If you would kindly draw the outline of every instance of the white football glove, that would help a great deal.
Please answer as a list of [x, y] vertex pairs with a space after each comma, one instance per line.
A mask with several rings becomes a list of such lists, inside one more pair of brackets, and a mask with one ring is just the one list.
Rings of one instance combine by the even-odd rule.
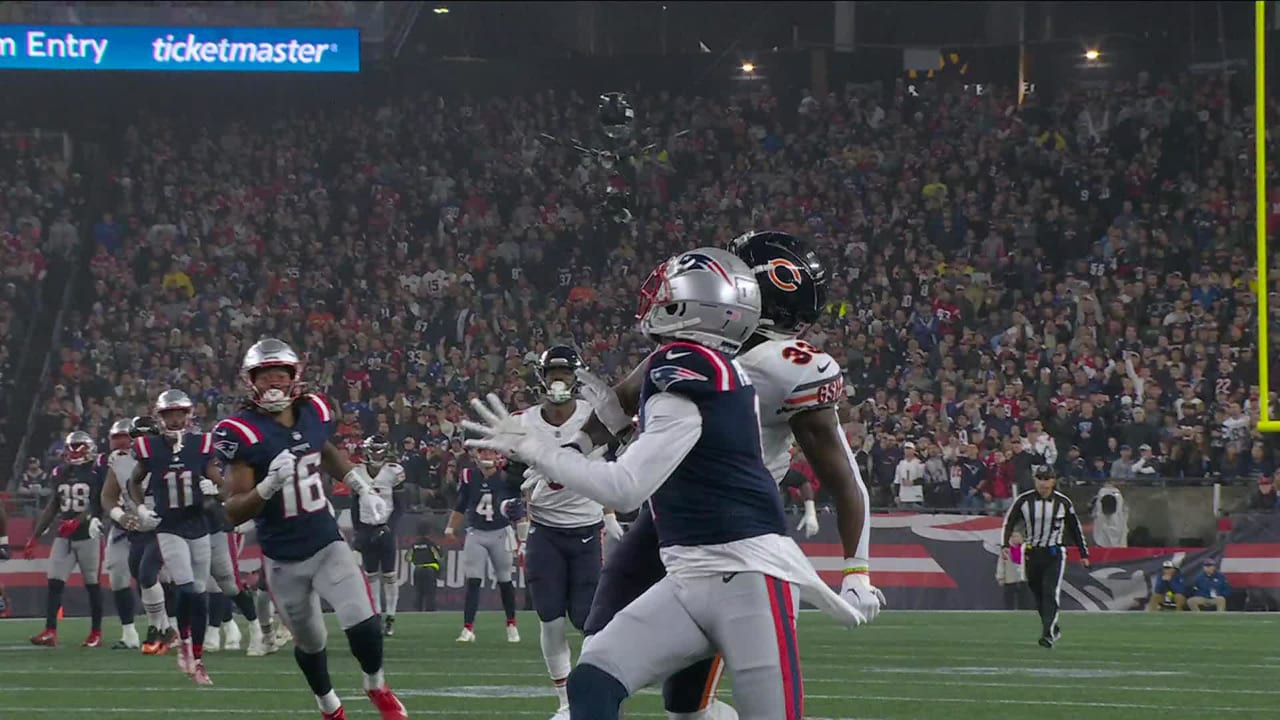
[[488, 405], [476, 398], [472, 400], [471, 404], [476, 413], [482, 418], [483, 424], [465, 420], [460, 424], [467, 430], [481, 437], [465, 440], [466, 447], [491, 449], [517, 461], [525, 462], [525, 458], [520, 454], [521, 446], [532, 450], [530, 443], [536, 442], [532, 436], [528, 434], [519, 418], [511, 415], [500, 399], [493, 392], [486, 395]]
[[160, 523], [160, 519], [151, 508], [145, 505], [140, 505], [135, 512], [137, 520], [137, 530], [143, 532], [148, 532], [157, 528]]
[[816, 513], [815, 501], [811, 500], [807, 500], [804, 504], [804, 513], [802, 519], [795, 529], [799, 531], [803, 530], [806, 537], [813, 537], [819, 530], [819, 522]]
[[521, 493], [533, 492], [539, 484], [547, 479], [545, 475], [540, 471], [532, 467], [528, 467], [522, 474], [524, 481], [520, 487]]
[[584, 368], [578, 368], [575, 373], [580, 383], [579, 391], [581, 395], [591, 406], [597, 417], [613, 435], [619, 435], [631, 425], [631, 416], [622, 409], [616, 393], [607, 381]]
[[284, 450], [273, 459], [266, 475], [256, 487], [256, 491], [264, 500], [269, 499], [288, 481], [295, 477], [297, 458], [288, 450]]
[[216, 498], [219, 493], [219, 489], [216, 483], [212, 480], [204, 476], [199, 483], [199, 487], [202, 494], [206, 497], [211, 497]]
[[380, 525], [386, 523], [389, 518], [390, 510], [386, 501], [374, 493], [369, 492], [359, 496], [359, 505], [362, 522], [373, 525]]
[[842, 598], [865, 616], [868, 623], [873, 621], [883, 606], [887, 604], [883, 593], [871, 584], [868, 573], [852, 573], [844, 575], [840, 593]]
[[250, 520], [235, 526], [234, 532], [239, 535], [245, 535], [253, 532], [255, 528], [255, 524], [253, 520]]
[[102, 535], [102, 521], [96, 517], [90, 519], [88, 530], [89, 539], [94, 540], [99, 539]]
[[607, 512], [604, 516], [604, 530], [607, 539], [614, 541], [620, 540], [624, 534], [624, 530], [618, 521], [615, 514]]

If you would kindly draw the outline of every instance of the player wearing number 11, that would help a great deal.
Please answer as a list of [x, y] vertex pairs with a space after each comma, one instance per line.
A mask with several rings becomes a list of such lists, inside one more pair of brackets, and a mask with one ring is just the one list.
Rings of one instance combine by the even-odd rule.
[[214, 447], [228, 463], [225, 511], [234, 525], [253, 519], [262, 551], [266, 580], [284, 623], [294, 632], [295, 658], [315, 697], [324, 720], [346, 720], [345, 710], [333, 688], [327, 666], [327, 635], [320, 599], [332, 606], [363, 673], [366, 693], [384, 720], [408, 720], [407, 711], [384, 681], [382, 628], [364, 575], [341, 535], [326, 494], [322, 473], [341, 479], [359, 496], [361, 517], [374, 524], [385, 522], [389, 509], [373, 490], [365, 469], [353, 465], [329, 442], [337, 423], [329, 402], [318, 394], [302, 393], [302, 361], [286, 343], [277, 339], [263, 339], [249, 348], [242, 363], [242, 374], [250, 393], [244, 409], [215, 426]]

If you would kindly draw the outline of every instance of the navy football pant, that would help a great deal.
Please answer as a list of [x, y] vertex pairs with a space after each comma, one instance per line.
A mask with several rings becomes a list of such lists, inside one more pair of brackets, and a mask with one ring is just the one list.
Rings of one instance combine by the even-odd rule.
[[[745, 572], [689, 578], [665, 577], [627, 607], [586, 644], [568, 684], [572, 720], [606, 720], [616, 717], [622, 698], [616, 691], [619, 684], [628, 696], [696, 662], [721, 654], [734, 680], [734, 704], [741, 720], [800, 720], [803, 716], [803, 690], [795, 625], [799, 594], [793, 584], [761, 573]], [[586, 667], [586, 678], [573, 677]]]
[[[605, 559], [584, 631], [589, 636], [600, 633], [617, 614], [665, 577], [666, 572], [660, 556], [657, 532], [648, 508], [640, 512], [637, 518]], [[717, 656], [699, 660], [671, 675], [663, 684], [664, 705], [672, 713], [692, 713], [705, 709], [714, 697], [715, 685], [722, 667]]]
[[535, 611], [542, 622], [550, 622], [567, 615], [571, 624], [580, 630], [585, 627], [601, 572], [601, 523], [575, 528], [556, 528], [535, 523], [530, 529], [525, 552], [525, 572]]

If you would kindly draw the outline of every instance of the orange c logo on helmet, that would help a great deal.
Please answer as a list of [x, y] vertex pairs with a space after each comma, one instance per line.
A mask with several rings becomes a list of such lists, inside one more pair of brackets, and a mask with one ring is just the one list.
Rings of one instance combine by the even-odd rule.
[[[802, 281], [802, 277], [799, 267], [789, 260], [782, 258], [777, 258], [769, 261], [768, 276], [772, 284], [784, 292], [792, 292], [797, 291]], [[779, 269], [785, 269], [787, 273], [779, 273]]]

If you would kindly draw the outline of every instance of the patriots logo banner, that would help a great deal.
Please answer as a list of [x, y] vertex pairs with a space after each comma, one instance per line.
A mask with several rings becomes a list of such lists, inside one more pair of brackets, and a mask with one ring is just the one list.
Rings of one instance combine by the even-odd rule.
[[649, 373], [650, 379], [661, 391], [665, 391], [675, 383], [683, 381], [700, 381], [705, 382], [710, 381], [708, 377], [697, 372], [684, 367], [668, 365], [651, 369]]
[[727, 271], [720, 262], [703, 253], [689, 252], [679, 257], [676, 261], [677, 274], [700, 271], [715, 274], [729, 284], [734, 285], [733, 281]]

